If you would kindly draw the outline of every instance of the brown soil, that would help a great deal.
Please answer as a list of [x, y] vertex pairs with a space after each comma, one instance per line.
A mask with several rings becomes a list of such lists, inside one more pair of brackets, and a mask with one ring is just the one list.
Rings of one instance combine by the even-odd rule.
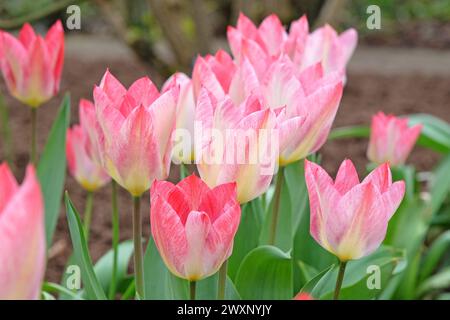
[[[369, 123], [372, 115], [379, 110], [396, 114], [404, 114], [420, 112], [427, 112], [450, 122], [448, 107], [450, 99], [450, 77], [416, 76], [388, 76], [360, 74], [354, 72], [349, 75], [342, 103], [335, 123], [335, 127], [353, 124]], [[66, 59], [62, 88], [63, 92], [70, 89], [72, 104], [72, 123], [78, 121], [78, 111], [76, 105], [81, 97], [90, 98], [93, 85], [98, 83], [107, 66], [122, 81], [128, 85], [137, 78], [146, 74], [151, 74], [151, 70], [130, 58], [93, 61], [72, 56]], [[110, 214], [111, 210], [110, 188], [106, 187], [95, 194], [90, 249], [94, 262], [110, 248], [111, 230]], [[30, 137], [29, 132], [29, 109], [21, 105], [5, 94], [5, 100], [9, 108], [15, 146], [16, 174], [21, 179], [27, 162]], [[351, 158], [362, 173], [366, 163], [365, 155], [367, 144], [365, 138], [328, 142], [322, 149], [324, 166], [333, 174], [343, 158]], [[55, 236], [53, 249], [48, 264], [46, 280], [59, 282], [66, 261], [72, 250], [64, 210], [62, 209]], [[39, 151], [43, 148], [51, 124], [55, 117], [57, 108], [62, 98], [61, 94], [39, 110], [38, 120], [39, 124]], [[120, 223], [121, 240], [131, 238], [131, 200], [126, 192], [121, 191], [119, 195]], [[409, 161], [417, 165], [419, 169], [428, 170], [435, 164], [440, 156], [416, 147]], [[84, 204], [85, 193], [69, 175], [65, 184], [77, 208], [82, 212]], [[143, 230], [147, 237], [149, 233], [149, 197], [147, 192], [143, 198]], [[1, 92], [6, 93], [6, 89], [2, 81], [0, 87]], [[5, 158], [0, 150], [0, 159]]]

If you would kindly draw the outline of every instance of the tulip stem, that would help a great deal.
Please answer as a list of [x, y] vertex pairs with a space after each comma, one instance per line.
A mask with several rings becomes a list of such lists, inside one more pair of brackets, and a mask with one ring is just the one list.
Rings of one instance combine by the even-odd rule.
[[340, 292], [344, 277], [345, 270], [347, 262], [341, 261], [339, 265], [339, 270], [336, 283], [334, 294], [334, 300], [338, 300]]
[[196, 298], [196, 281], [191, 281], [189, 282], [190, 286], [190, 300], [195, 300]]
[[31, 110], [31, 151], [30, 155], [31, 163], [36, 166], [37, 165], [36, 152], [36, 135], [37, 135], [36, 131], [37, 113], [37, 109], [32, 107]]
[[83, 217], [84, 227], [86, 241], [88, 244], [89, 238], [91, 221], [92, 217], [93, 199], [93, 193], [92, 191], [88, 191], [86, 198], [85, 209]]
[[185, 164], [184, 163], [180, 163], [179, 170], [180, 168], [180, 180], [182, 180], [187, 177], [188, 173], [188, 171]]
[[280, 167], [278, 172], [277, 175], [275, 188], [274, 199], [272, 210], [272, 220], [270, 233], [269, 244], [274, 246], [276, 238], [277, 227], [279, 216], [279, 211], [281, 192], [283, 182], [284, 172], [284, 167]]
[[113, 258], [113, 264], [111, 277], [111, 281], [108, 294], [109, 299], [112, 300], [114, 299], [116, 291], [116, 282], [117, 278], [116, 276], [117, 272], [118, 256], [119, 232], [119, 218], [117, 200], [117, 183], [113, 180], [111, 184], [111, 189], [112, 211], [112, 236]]
[[1, 136], [4, 149], [5, 156], [8, 163], [11, 168], [14, 166], [13, 160], [14, 154], [13, 149], [13, 145], [11, 139], [11, 128], [9, 118], [9, 113], [4, 101], [3, 97], [0, 93], [0, 102], [1, 132]]
[[143, 267], [143, 259], [142, 236], [142, 226], [140, 208], [140, 196], [134, 196], [133, 199], [134, 208], [133, 213], [133, 229], [134, 251], [134, 265], [136, 288], [136, 295], [138, 299], [142, 299], [144, 290]]
[[224, 300], [225, 298], [226, 283], [227, 275], [227, 264], [228, 260], [224, 260], [226, 261], [224, 262], [219, 270], [218, 289], [218, 300]]

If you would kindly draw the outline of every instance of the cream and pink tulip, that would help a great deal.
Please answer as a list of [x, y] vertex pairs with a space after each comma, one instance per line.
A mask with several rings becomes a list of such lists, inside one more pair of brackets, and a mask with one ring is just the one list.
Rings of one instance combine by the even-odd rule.
[[278, 155], [278, 132], [276, 126], [276, 116], [274, 111], [268, 108], [264, 108], [257, 97], [252, 95], [248, 96], [246, 100], [239, 105], [235, 104], [228, 95], [219, 100], [206, 89], [202, 88], [196, 107], [196, 122], [202, 126], [201, 138], [196, 140], [196, 161], [199, 174], [210, 188], [229, 182], [236, 182], [238, 199], [239, 203], [245, 203], [261, 195], [268, 189], [275, 169], [276, 159]]
[[0, 300], [7, 299], [39, 299], [41, 287], [45, 271], [46, 259], [46, 249], [44, 223], [44, 205], [40, 186], [36, 176], [34, 168], [30, 165], [27, 167], [25, 181], [19, 186], [7, 164], [1, 164], [0, 169]]
[[37, 108], [42, 104], [58, 93], [60, 84], [64, 57], [64, 31], [61, 21], [57, 21], [49, 30], [45, 37], [36, 34], [31, 25], [27, 23], [23, 26], [17, 38], [6, 32], [0, 30], [0, 68], [8, 88], [11, 94], [20, 101], [33, 108]]
[[95, 131], [88, 127], [93, 123], [85, 119], [95, 116], [95, 112], [93, 103], [87, 100], [81, 99], [79, 106], [79, 112], [80, 124], [68, 129], [67, 134], [66, 150], [69, 172], [84, 189], [90, 192], [93, 192], [105, 185], [112, 179], [106, 172], [101, 165], [99, 159], [98, 140], [93, 140], [89, 134], [89, 130]]
[[374, 170], [360, 183], [354, 164], [349, 160], [345, 160], [341, 165], [334, 181], [323, 168], [312, 162], [305, 160], [305, 175], [310, 204], [310, 232], [313, 238], [324, 248], [335, 255], [343, 262], [364, 257], [375, 251], [380, 245], [385, 237], [389, 221], [402, 201], [405, 191], [405, 185], [404, 181], [392, 182], [391, 171], [387, 163], [381, 165]]
[[161, 257], [170, 271], [177, 276], [192, 281], [200, 280], [216, 273], [232, 252], [234, 237], [237, 231], [240, 220], [241, 212], [240, 206], [236, 198], [236, 183], [223, 184], [211, 189], [197, 176], [191, 175], [175, 185], [166, 181], [155, 181], [151, 189], [151, 211], [150, 216], [152, 234]]
[[408, 126], [408, 118], [398, 118], [392, 115], [386, 115], [380, 112], [372, 117], [370, 140], [367, 152], [367, 157], [374, 163], [378, 164], [387, 162], [392, 166], [396, 166], [404, 164], [406, 160], [413, 148], [420, 134], [423, 125]]
[[117, 183], [130, 192], [132, 196], [137, 197], [150, 188], [150, 186], [154, 179], [166, 179], [169, 173], [172, 147], [172, 134], [176, 124], [176, 106], [179, 90], [178, 86], [174, 86], [161, 94], [149, 78], [145, 77], [137, 80], [127, 89], [107, 70], [100, 84], [94, 88], [94, 98], [96, 113], [100, 155], [102, 163], [107, 172]]

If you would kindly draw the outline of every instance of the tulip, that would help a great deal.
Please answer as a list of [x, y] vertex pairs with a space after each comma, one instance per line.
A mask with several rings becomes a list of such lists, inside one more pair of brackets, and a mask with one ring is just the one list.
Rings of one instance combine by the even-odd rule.
[[100, 157], [103, 165], [108, 173], [117, 183], [130, 192], [132, 196], [137, 197], [149, 189], [154, 179], [166, 179], [169, 173], [172, 148], [172, 141], [171, 136], [176, 124], [176, 103], [178, 95], [178, 87], [173, 87], [165, 92], [160, 94], [149, 78], [145, 77], [134, 82], [128, 90], [107, 70], [100, 85], [94, 88], [94, 97], [97, 120], [97, 125], [100, 144]]
[[201, 139], [196, 138], [196, 158], [197, 168], [201, 177], [210, 188], [226, 183], [235, 181], [237, 185], [238, 202], [244, 203], [256, 198], [268, 189], [273, 175], [278, 149], [278, 133], [276, 129], [275, 113], [271, 109], [263, 108], [258, 98], [253, 95], [248, 96], [246, 100], [239, 105], [235, 105], [228, 95], [220, 100], [213, 96], [207, 89], [203, 88], [200, 93], [196, 109], [196, 122], [202, 125]]
[[89, 192], [93, 192], [106, 184], [110, 181], [110, 177], [104, 170], [99, 162], [97, 146], [98, 146], [97, 141], [92, 141], [89, 135], [87, 125], [84, 121], [88, 115], [84, 114], [89, 113], [95, 116], [94, 104], [87, 100], [81, 100], [79, 112], [81, 124], [68, 129], [67, 136], [66, 151], [69, 170], [71, 174], [82, 187]]
[[385, 236], [388, 222], [402, 201], [405, 190], [404, 181], [392, 182], [391, 171], [387, 163], [381, 165], [374, 170], [360, 183], [355, 168], [350, 160], [345, 160], [340, 167], [334, 182], [326, 172], [319, 165], [305, 160], [305, 177], [309, 195], [311, 215], [311, 225], [310, 232], [314, 239], [323, 247], [335, 255], [342, 261], [358, 259], [368, 255], [378, 248]]
[[170, 271], [178, 277], [192, 281], [197, 281], [207, 277], [217, 272], [226, 259], [232, 254], [233, 240], [239, 225], [241, 213], [240, 206], [236, 198], [236, 183], [226, 183], [211, 189], [197, 176], [191, 175], [175, 185], [169, 182], [156, 180], [153, 184], [151, 190], [151, 231], [157, 248], [164, 262]]
[[320, 63], [310, 67], [300, 73], [296, 73], [295, 67], [289, 58], [285, 54], [272, 64], [263, 81], [260, 89], [265, 101], [265, 105], [274, 110], [286, 105], [285, 111], [278, 113], [277, 120], [280, 132], [280, 141], [279, 164], [284, 166], [304, 158], [310, 154], [315, 152], [325, 143], [339, 106], [342, 95], [343, 87], [341, 78], [338, 73], [324, 74]]
[[57, 21], [50, 29], [45, 37], [36, 34], [30, 24], [26, 23], [22, 28], [17, 39], [8, 33], [0, 31], [0, 67], [7, 86], [11, 94], [20, 101], [33, 108], [36, 108], [58, 93], [60, 84], [64, 54], [64, 31], [61, 21]]
[[44, 206], [40, 186], [36, 177], [34, 169], [30, 164], [27, 168], [25, 180], [20, 187], [16, 181], [7, 164], [0, 165], [0, 300], [9, 299], [38, 299], [40, 294], [41, 286], [45, 271], [46, 257], [46, 249], [44, 223]]
[[314, 299], [309, 293], [305, 292], [299, 292], [294, 298], [293, 300], [314, 300]]
[[186, 75], [182, 73], [176, 73], [168, 79], [162, 87], [162, 91], [164, 92], [175, 86], [179, 86], [180, 90], [177, 102], [176, 128], [173, 139], [176, 142], [173, 148], [172, 161], [177, 164], [183, 163], [188, 164], [192, 162], [195, 158], [194, 155], [194, 129], [195, 107], [195, 103], [192, 80]]
[[410, 127], [408, 125], [408, 118], [399, 118], [379, 112], [372, 119], [370, 140], [367, 153], [367, 157], [373, 162], [377, 164], [388, 162], [392, 166], [396, 166], [404, 164], [407, 158], [414, 146], [420, 134], [422, 127], [420, 124]]

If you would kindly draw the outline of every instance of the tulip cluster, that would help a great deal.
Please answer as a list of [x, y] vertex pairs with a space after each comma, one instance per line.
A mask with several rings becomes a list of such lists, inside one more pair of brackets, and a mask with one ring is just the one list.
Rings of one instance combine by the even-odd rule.
[[[227, 34], [232, 56], [222, 49], [214, 55], [198, 56], [191, 76], [176, 72], [159, 90], [148, 77], [139, 78], [128, 89], [107, 70], [93, 92], [93, 102], [81, 100], [79, 104], [80, 124], [68, 129], [66, 148], [69, 172], [84, 189], [91, 193], [112, 181], [127, 190], [133, 199], [133, 226], [135, 282], [137, 298], [144, 295], [142, 235], [140, 199], [150, 189], [151, 233], [162, 260], [173, 274], [193, 283], [221, 271], [220, 283], [225, 284], [227, 259], [232, 255], [234, 239], [241, 220], [241, 206], [265, 194], [278, 170], [303, 159], [310, 206], [310, 234], [321, 246], [336, 256], [344, 266], [347, 261], [367, 256], [378, 248], [385, 237], [388, 223], [403, 199], [405, 188], [404, 181], [393, 182], [389, 165], [403, 165], [420, 132], [420, 125], [408, 129], [407, 120], [379, 114], [373, 119], [368, 158], [379, 165], [361, 183], [350, 159], [343, 162], [334, 181], [318, 164], [306, 160], [307, 156], [318, 151], [327, 139], [340, 103], [346, 78], [346, 65], [356, 46], [357, 36], [353, 28], [339, 35], [328, 25], [309, 33], [308, 21], [305, 16], [293, 22], [287, 32], [276, 15], [269, 16], [258, 26], [241, 13], [236, 27], [228, 27]], [[7, 166], [3, 164], [0, 168], [0, 298], [38, 298], [45, 265], [44, 209], [41, 191], [32, 166], [28, 167], [24, 183], [19, 187]], [[34, 109], [58, 92], [63, 58], [63, 36], [61, 23], [57, 22], [43, 39], [26, 23], [17, 40], [5, 32], [0, 32], [0, 66], [11, 94]], [[172, 163], [182, 165], [194, 161], [200, 177], [193, 174], [175, 184], [167, 181]], [[273, 197], [272, 230], [276, 231], [283, 174], [279, 173]], [[312, 300], [308, 293], [301, 293], [295, 299]], [[115, 264], [117, 260], [117, 242], [113, 242]], [[275, 233], [270, 241], [275, 245]]]

